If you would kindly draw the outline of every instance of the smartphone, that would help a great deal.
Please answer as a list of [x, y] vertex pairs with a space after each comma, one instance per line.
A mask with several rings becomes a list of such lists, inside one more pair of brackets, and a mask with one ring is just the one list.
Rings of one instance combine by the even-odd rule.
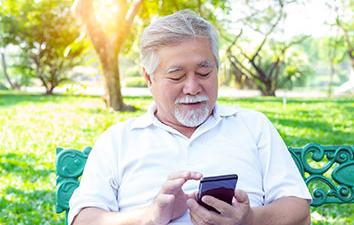
[[197, 198], [198, 203], [208, 209], [216, 212], [219, 213], [216, 209], [208, 205], [201, 201], [202, 197], [205, 195], [209, 195], [221, 200], [231, 205], [234, 194], [235, 189], [238, 178], [239, 177], [235, 174], [230, 174], [226, 175], [218, 176], [207, 177], [203, 177], [199, 185], [199, 189], [198, 193]]

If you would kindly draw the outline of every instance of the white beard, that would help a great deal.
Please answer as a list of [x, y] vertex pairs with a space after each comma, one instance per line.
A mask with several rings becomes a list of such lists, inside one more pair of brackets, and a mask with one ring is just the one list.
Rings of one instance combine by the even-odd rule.
[[[186, 96], [184, 97], [176, 100], [175, 103], [177, 105], [175, 111], [175, 117], [179, 123], [180, 122], [183, 125], [187, 127], [196, 127], [203, 123], [208, 117], [209, 115], [209, 109], [210, 107], [208, 103], [208, 97], [206, 96]], [[184, 103], [196, 103], [198, 102], [202, 102], [202, 105], [200, 109], [186, 110], [180, 109], [177, 104]]]

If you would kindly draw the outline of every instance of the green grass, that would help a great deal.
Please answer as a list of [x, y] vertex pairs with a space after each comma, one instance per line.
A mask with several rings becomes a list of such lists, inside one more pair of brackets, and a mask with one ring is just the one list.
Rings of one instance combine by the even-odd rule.
[[[64, 214], [55, 214], [55, 148], [58, 147], [82, 149], [87, 146], [92, 146], [99, 135], [113, 123], [137, 116], [143, 113], [151, 102], [151, 97], [126, 97], [124, 102], [136, 106], [139, 110], [133, 113], [111, 113], [105, 109], [100, 97], [50, 96], [29, 95], [20, 93], [0, 92], [0, 224], [13, 225], [28, 224], [64, 224]], [[296, 146], [301, 146], [309, 142], [317, 142], [323, 144], [353, 144], [354, 101], [349, 99], [289, 99], [286, 107], [282, 105], [282, 100], [277, 98], [254, 98], [240, 99], [222, 98], [219, 103], [230, 105], [238, 105], [264, 112], [279, 130], [287, 145]], [[353, 204], [349, 205], [324, 206], [314, 209], [312, 214], [313, 224], [354, 224], [354, 208]]]

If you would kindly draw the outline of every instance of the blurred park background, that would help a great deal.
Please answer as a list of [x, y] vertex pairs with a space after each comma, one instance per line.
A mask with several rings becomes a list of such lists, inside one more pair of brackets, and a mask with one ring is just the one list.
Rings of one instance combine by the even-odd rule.
[[[354, 100], [354, 40], [354, 0], [129, 0], [0, 0], [0, 224], [64, 224], [64, 215], [55, 214], [55, 147], [82, 149], [93, 144], [99, 135], [113, 123], [141, 115], [152, 101], [142, 76], [139, 64], [139, 38], [143, 28], [158, 16], [169, 14], [177, 10], [187, 8], [193, 9], [216, 26], [220, 35], [220, 54], [221, 64], [219, 72], [220, 103], [251, 108], [265, 113], [275, 125], [288, 146], [301, 146], [310, 142], [325, 144], [353, 144]], [[354, 205], [324, 206], [312, 209], [312, 224], [354, 224]]]

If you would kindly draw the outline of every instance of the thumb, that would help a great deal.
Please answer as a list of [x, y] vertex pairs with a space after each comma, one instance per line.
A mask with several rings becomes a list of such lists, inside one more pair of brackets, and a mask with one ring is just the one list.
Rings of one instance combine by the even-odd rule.
[[234, 195], [238, 203], [248, 203], [249, 201], [247, 193], [245, 191], [241, 190], [240, 191], [239, 189], [235, 191]]

